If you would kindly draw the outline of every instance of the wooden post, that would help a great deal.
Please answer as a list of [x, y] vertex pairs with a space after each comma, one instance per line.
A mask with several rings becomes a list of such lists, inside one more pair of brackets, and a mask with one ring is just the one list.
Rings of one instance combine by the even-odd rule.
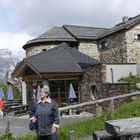
[[74, 140], [75, 139], [74, 136], [74, 131], [70, 131], [70, 140]]
[[102, 114], [102, 106], [101, 106], [98, 104], [96, 104], [96, 117], [100, 117]]
[[114, 118], [114, 99], [111, 99], [110, 102], [110, 116], [113, 121]]
[[26, 88], [26, 84], [23, 80], [22, 85], [22, 105], [26, 105], [27, 103], [27, 93]]
[[68, 87], [67, 82], [68, 81], [64, 80], [65, 89], [64, 90], [64, 95], [63, 104], [64, 102], [67, 103], [68, 95]]
[[69, 115], [70, 115], [74, 114], [72, 113], [72, 109], [69, 109]]
[[58, 86], [58, 102], [59, 106], [61, 106], [60, 95], [60, 88]]

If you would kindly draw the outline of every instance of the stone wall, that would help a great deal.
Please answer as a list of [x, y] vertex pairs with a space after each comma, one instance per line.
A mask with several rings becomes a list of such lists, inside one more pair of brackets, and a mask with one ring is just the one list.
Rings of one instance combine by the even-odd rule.
[[104, 63], [127, 63], [127, 57], [126, 48], [124, 47], [117, 47], [119, 48], [115, 47], [117, 48], [112, 48], [108, 50], [104, 51], [100, 51], [100, 60]]
[[[115, 96], [126, 94], [130, 92], [133, 92], [137, 90], [136, 88], [136, 84], [134, 83], [106, 83], [102, 82], [105, 81], [105, 65], [93, 65], [95, 66], [91, 66], [86, 69], [85, 70], [81, 79], [80, 89], [81, 97], [80, 95], [81, 99], [80, 102], [86, 102], [110, 97]], [[84, 111], [92, 113], [94, 113], [96, 112], [96, 108], [102, 106], [103, 112], [105, 111], [109, 111], [110, 109], [110, 102], [105, 102], [103, 103], [97, 105], [99, 106], [94, 105], [86, 106], [83, 107], [78, 109], [80, 111]], [[115, 100], [115, 109], [126, 102], [130, 101], [130, 98], [123, 98], [125, 99]], [[93, 91], [92, 86], [96, 87], [96, 91]]]
[[[109, 97], [121, 95], [129, 93], [134, 92], [137, 90], [136, 85], [136, 83], [113, 83], [115, 84], [111, 83], [112, 84], [103, 83], [102, 86], [101, 91], [101, 95], [99, 95], [103, 98], [107, 98]], [[122, 104], [127, 103], [133, 100], [130, 96], [129, 98], [124, 98], [117, 100], [114, 101], [114, 107], [115, 109], [121, 106]], [[103, 111], [108, 111], [109, 113], [110, 109], [110, 102], [105, 102], [101, 104]]]
[[57, 46], [56, 44], [48, 44], [44, 45], [34, 45], [31, 47], [27, 48], [26, 53], [26, 57], [28, 57], [39, 53], [43, 51], [43, 49], [44, 49], [48, 50]]
[[[89, 41], [90, 42], [86, 41], [88, 42], [80, 42], [78, 48], [79, 51], [98, 60], [99, 58], [99, 54], [96, 42], [92, 41], [93, 42]], [[47, 44], [43, 45], [34, 45], [31, 47], [27, 48], [26, 53], [27, 58], [29, 56], [34, 55], [43, 51], [43, 49], [44, 49], [48, 50], [57, 46], [59, 44]], [[76, 44], [75, 46], [71, 46], [73, 47], [77, 47]]]
[[136, 87], [136, 83], [103, 83], [101, 89], [101, 93], [102, 91], [101, 96], [104, 98], [108, 98], [109, 97], [116, 96], [120, 95], [125, 94], [136, 91], [137, 90]]
[[138, 25], [131, 28], [127, 31], [125, 36], [126, 40], [127, 52], [127, 62], [130, 63], [136, 63], [137, 57], [138, 53], [137, 55], [138, 50], [140, 47], [140, 40], [139, 40], [135, 38], [138, 33], [140, 36], [140, 24], [138, 24]]
[[102, 50], [100, 45], [103, 41], [107, 42], [108, 46], [109, 49], [118, 47], [121, 46], [119, 47], [124, 46], [125, 46], [126, 42], [125, 41], [125, 31], [119, 31], [121, 32], [117, 32], [113, 34], [112, 34], [101, 39], [100, 39], [98, 43], [99, 43], [99, 49], [101, 49]]
[[[99, 49], [100, 55], [100, 60], [105, 63], [126, 63], [127, 59], [125, 44], [126, 44], [125, 41], [126, 43], [125, 38], [125, 32], [122, 31], [122, 32], [115, 33], [110, 35], [110, 36], [105, 37], [100, 40], [99, 41], [99, 47], [98, 45]], [[107, 43], [107, 45], [108, 45], [106, 49], [102, 49], [101, 46], [101, 42], [103, 42], [103, 41]]]
[[78, 50], [83, 53], [95, 59], [99, 60], [99, 53], [97, 45], [97, 42], [95, 41], [83, 41], [79, 43]]
[[[138, 48], [140, 48], [140, 40], [135, 39], [135, 35], [138, 34], [140, 34], [140, 24], [137, 25], [133, 27], [128, 30], [127, 30], [112, 34], [109, 36], [105, 37], [100, 40], [99, 41], [99, 46], [98, 46], [100, 54], [100, 60], [105, 63], [136, 63], [137, 57]], [[107, 42], [108, 46], [108, 48], [103, 50], [101, 49], [101, 45], [100, 45], [102, 41], [103, 41]]]
[[96, 86], [98, 91], [101, 91], [101, 87], [102, 79], [103, 78], [102, 75], [101, 68], [102, 70], [102, 65], [98, 65], [100, 64], [92, 66], [91, 66], [85, 69], [84, 74], [83, 72], [83, 76], [81, 80], [81, 86], [80, 84], [81, 90], [80, 88], [81, 92], [81, 102], [85, 102], [93, 100], [95, 100], [95, 98], [92, 92], [92, 85], [95, 85]]
[[[91, 66], [84, 70], [83, 76], [81, 80], [81, 98], [81, 102], [85, 102], [95, 100], [97, 99], [110, 97], [115, 96], [122, 94], [126, 94], [126, 93], [135, 91], [136, 89], [136, 84], [134, 83], [104, 83], [105, 79], [105, 74], [106, 76], [105, 69], [105, 65], [98, 65]], [[96, 92], [93, 91], [92, 86], [95, 86], [97, 90]]]

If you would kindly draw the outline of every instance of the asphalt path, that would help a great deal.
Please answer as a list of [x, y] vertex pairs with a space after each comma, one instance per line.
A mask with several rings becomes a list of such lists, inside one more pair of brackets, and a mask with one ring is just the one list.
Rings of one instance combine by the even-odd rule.
[[[9, 126], [10, 134], [11, 132], [13, 136], [18, 137], [29, 134], [31, 134], [35, 133], [34, 131], [30, 131], [29, 128], [29, 116], [27, 115], [25, 116], [19, 117], [7, 116], [3, 118], [0, 118], [0, 135], [1, 135], [5, 134], [5, 130], [6, 130], [8, 124], [8, 120], [9, 120], [9, 124], [10, 128]], [[60, 117], [60, 128], [62, 125], [66, 125], [74, 123], [81, 121], [84, 121], [92, 117], [90, 116], [63, 116], [65, 117]]]

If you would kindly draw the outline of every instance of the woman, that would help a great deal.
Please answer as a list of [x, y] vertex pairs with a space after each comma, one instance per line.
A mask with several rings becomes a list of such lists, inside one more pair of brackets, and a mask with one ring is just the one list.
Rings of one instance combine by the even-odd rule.
[[58, 109], [55, 101], [51, 99], [50, 100], [49, 93], [50, 95], [49, 87], [47, 86], [45, 86], [41, 89], [40, 94], [40, 100], [36, 103], [35, 104], [32, 109], [31, 112], [30, 117], [31, 115], [31, 121], [33, 122], [37, 122], [37, 126], [38, 126], [36, 130], [37, 134], [38, 135], [40, 140], [48, 140], [50, 138], [52, 140], [57, 140], [57, 130], [59, 127], [59, 120]]

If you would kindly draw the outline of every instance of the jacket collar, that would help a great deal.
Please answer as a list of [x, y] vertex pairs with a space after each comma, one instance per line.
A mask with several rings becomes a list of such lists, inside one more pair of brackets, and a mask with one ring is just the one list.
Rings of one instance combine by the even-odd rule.
[[[51, 99], [49, 97], [43, 102], [45, 103], [46, 102], [51, 103]], [[44, 103], [40, 100], [38, 100], [38, 103]]]

